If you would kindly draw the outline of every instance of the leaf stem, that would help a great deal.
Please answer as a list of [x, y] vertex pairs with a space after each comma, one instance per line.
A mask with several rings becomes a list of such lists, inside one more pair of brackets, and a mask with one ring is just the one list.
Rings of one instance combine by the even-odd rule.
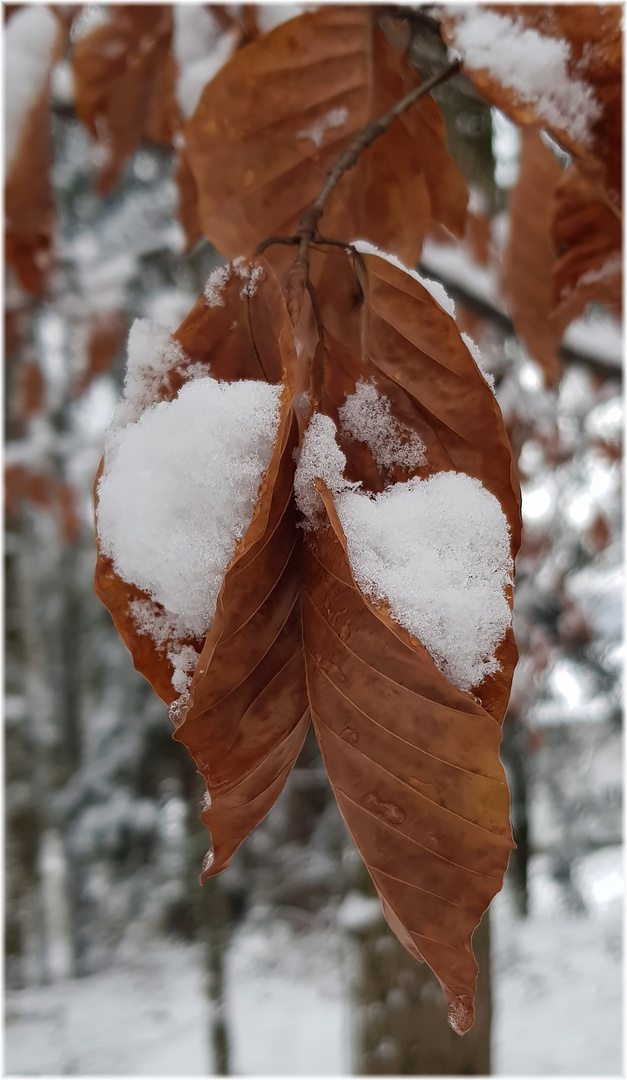
[[416, 87], [400, 100], [383, 116], [364, 127], [335, 163], [320, 194], [303, 215], [297, 232], [301, 239], [298, 257], [307, 257], [309, 244], [316, 233], [318, 224], [324, 212], [330, 196], [344, 174], [356, 165], [362, 153], [380, 136], [385, 133], [392, 124], [396, 120], [416, 102], [452, 76], [459, 70], [460, 62], [456, 59], [425, 82]]

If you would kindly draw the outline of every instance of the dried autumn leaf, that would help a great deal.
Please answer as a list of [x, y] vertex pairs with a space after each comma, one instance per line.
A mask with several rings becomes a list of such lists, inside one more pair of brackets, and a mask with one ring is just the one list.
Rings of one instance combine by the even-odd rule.
[[[291, 404], [298, 388], [293, 335], [279, 286], [265, 260], [256, 260], [251, 276], [242, 265], [220, 269], [208, 285], [208, 298], [200, 300], [175, 334], [185, 353], [185, 362], [169, 372], [157, 397], [171, 401], [184, 380], [186, 366], [203, 367], [216, 379], [284, 383], [279, 428], [270, 464], [263, 478], [251, 522], [227, 567], [212, 623], [205, 640], [180, 640], [179, 646], [191, 645], [201, 653], [187, 700], [178, 701], [172, 715], [178, 725], [176, 735], [190, 750], [209, 785], [212, 806], [202, 816], [211, 829], [215, 862], [203, 866], [203, 878], [224, 868], [236, 847], [266, 814], [277, 797], [301, 747], [308, 724], [301, 637], [299, 548], [292, 488], [297, 431]], [[130, 608], [136, 599], [148, 600], [148, 595], [120, 580], [112, 564], [100, 551], [96, 575], [97, 591], [110, 610], [137, 666], [168, 705], [178, 697], [172, 685], [173, 665], [164, 647], [158, 648], [148, 635], [139, 633]]]
[[109, 370], [122, 347], [126, 337], [128, 328], [128, 322], [126, 314], [120, 311], [113, 311], [92, 317], [88, 331], [88, 337], [86, 353], [86, 363], [77, 380], [73, 393], [76, 398], [82, 395], [93, 380], [105, 372]]
[[5, 32], [6, 77], [9, 83], [14, 79], [23, 78], [22, 67], [26, 67], [29, 81], [28, 92], [15, 95], [7, 105], [6, 114], [5, 251], [7, 261], [15, 268], [22, 288], [35, 294], [42, 293], [46, 272], [51, 264], [50, 252], [55, 216], [54, 198], [50, 182], [50, 171], [52, 154], [48, 97], [50, 71], [62, 53], [67, 34], [48, 8], [26, 5], [14, 13]]
[[[512, 844], [507, 787], [498, 755], [500, 732], [518, 653], [510, 629], [495, 651], [501, 669], [466, 694], [450, 684], [420, 642], [392, 619], [385, 605], [368, 599], [356, 584], [348, 559], [346, 541], [330, 491], [318, 482], [329, 524], [306, 534], [303, 575], [303, 626], [311, 715], [340, 808], [380, 894], [388, 923], [412, 954], [429, 962], [445, 989], [451, 1024], [462, 1032], [472, 1025], [476, 968], [470, 936], [502, 882]], [[335, 270], [320, 273], [325, 356], [318, 397], [322, 411], [338, 424], [338, 442], [347, 459], [345, 474], [350, 481], [360, 479], [365, 492], [380, 492], [388, 483], [453, 470], [476, 477], [498, 500], [510, 526], [512, 556], [520, 542], [520, 493], [504, 424], [492, 392], [461, 339], [454, 322], [413, 275], [377, 255], [360, 253], [352, 260], [335, 251], [324, 258]], [[370, 383], [387, 399], [391, 422], [423, 440], [426, 460], [409, 468], [381, 468], [372, 447], [347, 434], [341, 413], [359, 381]]]
[[145, 137], [170, 143], [174, 120], [174, 63], [170, 54], [172, 30], [172, 14], [170, 5], [110, 5], [107, 22], [97, 26], [75, 44], [73, 57], [76, 111], [100, 145], [103, 158], [99, 173], [98, 190], [100, 194], [107, 194], [115, 185], [123, 165]]
[[550, 319], [553, 308], [553, 278], [554, 250], [551, 238], [551, 228], [554, 210], [554, 194], [562, 175], [562, 170], [550, 149], [544, 144], [537, 130], [522, 128], [519, 176], [509, 196], [509, 231], [501, 269], [501, 288], [517, 333], [543, 371], [547, 386], [554, 387], [561, 375], [561, 362], [558, 355], [559, 342], [568, 320]]
[[557, 254], [553, 272], [555, 319], [562, 325], [581, 315], [589, 302], [604, 303], [620, 317], [622, 312], [622, 227], [619, 219], [606, 202], [598, 198], [595, 190], [574, 165], [566, 171], [555, 189], [554, 210], [552, 225], [553, 246]]
[[479, 920], [501, 885], [512, 845], [507, 784], [499, 759], [500, 725], [472, 697], [455, 689], [437, 668], [425, 649], [356, 587], [347, 557], [346, 543], [329, 491], [321, 491], [330, 526], [315, 533], [305, 547], [303, 625], [312, 716], [323, 757], [342, 813], [379, 892], [387, 920], [403, 944], [417, 959], [425, 960], [437, 975], [449, 1004], [449, 1022], [460, 1034], [472, 1026], [477, 968], [470, 941]]
[[[189, 157], [199, 190], [201, 226], [208, 237], [226, 257], [251, 251], [271, 235], [292, 235], [305, 208], [315, 199], [337, 157], [364, 125], [383, 114], [419, 80], [404, 58], [390, 45], [373, 21], [373, 9], [327, 5], [283, 24], [234, 55], [205, 89], [195, 113], [184, 129]], [[341, 180], [330, 201], [324, 228], [340, 240], [363, 235], [413, 261], [418, 257], [423, 237], [433, 217], [458, 235], [463, 231], [467, 193], [464, 179], [446, 150], [444, 126], [435, 101], [423, 98], [364, 153], [353, 171]]]
[[620, 207], [622, 191], [622, 42], [620, 5], [567, 4], [516, 5], [469, 6], [446, 15], [442, 26], [449, 41], [462, 57], [463, 69], [484, 98], [520, 124], [546, 128], [590, 176], [601, 181], [614, 208]]

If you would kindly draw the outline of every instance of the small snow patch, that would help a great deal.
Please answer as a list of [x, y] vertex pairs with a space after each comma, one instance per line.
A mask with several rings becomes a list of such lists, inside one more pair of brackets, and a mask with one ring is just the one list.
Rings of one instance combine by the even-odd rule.
[[392, 416], [390, 399], [378, 392], [374, 384], [361, 381], [356, 386], [355, 393], [347, 397], [345, 404], [338, 410], [342, 431], [353, 439], [365, 443], [371, 450], [376, 463], [383, 468], [391, 469], [395, 466], [415, 468], [426, 464], [425, 445], [418, 435]]
[[323, 480], [329, 489], [336, 494], [348, 488], [358, 488], [359, 484], [351, 484], [343, 477], [347, 459], [336, 442], [336, 427], [332, 418], [320, 413], [314, 413], [306, 430], [298, 459], [294, 483], [297, 504], [304, 518], [303, 527], [306, 531], [318, 527], [323, 520], [322, 503], [314, 484], [315, 479]]
[[385, 252], [369, 242], [364, 240], [353, 240], [351, 245], [360, 253], [378, 256], [407, 274], [419, 283], [433, 298], [444, 311], [452, 317], [456, 314], [454, 302], [440, 283], [424, 277], [417, 271], [409, 268], [402, 263], [398, 257], [390, 253]]
[[224, 307], [224, 301], [223, 293], [225, 287], [236, 273], [243, 283], [239, 294], [241, 298], [254, 296], [263, 277], [263, 267], [255, 266], [245, 261], [241, 256], [217, 268], [211, 273], [205, 285], [204, 294], [208, 307]]
[[495, 384], [494, 375], [485, 369], [479, 347], [467, 333], [462, 332], [461, 337], [472, 356], [482, 376], [494, 393], [495, 391]]
[[308, 128], [297, 131], [297, 138], [310, 140], [316, 148], [320, 148], [324, 142], [325, 134], [330, 130], [341, 127], [344, 125], [348, 117], [348, 109], [345, 107], [339, 107], [331, 110]]

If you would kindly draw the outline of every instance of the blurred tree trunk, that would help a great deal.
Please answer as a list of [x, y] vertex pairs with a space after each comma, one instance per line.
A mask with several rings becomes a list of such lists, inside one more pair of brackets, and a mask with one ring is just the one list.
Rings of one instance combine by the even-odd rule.
[[473, 945], [480, 969], [475, 1004], [475, 1022], [470, 1032], [461, 1037], [450, 1028], [446, 1020], [447, 1008], [441, 987], [428, 966], [413, 959], [396, 939], [381, 916], [350, 928], [352, 958], [350, 980], [352, 1074], [357, 1075], [489, 1075], [490, 1067], [491, 1001], [489, 923], [487, 913], [474, 936]]

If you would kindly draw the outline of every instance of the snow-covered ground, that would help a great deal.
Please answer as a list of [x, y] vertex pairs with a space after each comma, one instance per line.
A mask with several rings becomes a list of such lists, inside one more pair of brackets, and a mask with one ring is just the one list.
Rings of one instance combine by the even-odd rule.
[[[562, 913], [542, 874], [536, 875], [532, 893], [532, 913], [526, 921], [515, 920], [506, 894], [501, 894], [493, 907], [493, 1069], [497, 1075], [620, 1075], [622, 1071], [621, 1028], [621, 903], [617, 893], [618, 849], [614, 849], [590, 916], [578, 917]], [[199, 948], [162, 941], [122, 950], [118, 961], [107, 971], [82, 979], [8, 994], [4, 1075], [148, 1075], [195, 1076], [211, 1072], [208, 1045], [209, 1009], [205, 1001]], [[238, 931], [229, 958], [227, 977], [227, 1019], [232, 1042], [232, 1070], [237, 1075], [347, 1075], [350, 1070], [348, 1041], [349, 1015], [345, 992], [346, 952], [342, 939], [332, 932], [297, 933], [280, 923], [267, 928], [249, 921]]]

